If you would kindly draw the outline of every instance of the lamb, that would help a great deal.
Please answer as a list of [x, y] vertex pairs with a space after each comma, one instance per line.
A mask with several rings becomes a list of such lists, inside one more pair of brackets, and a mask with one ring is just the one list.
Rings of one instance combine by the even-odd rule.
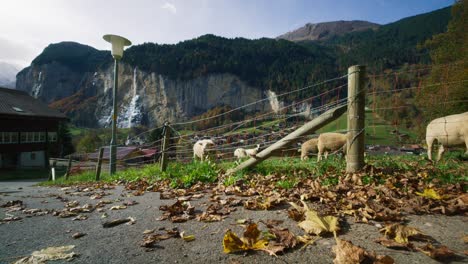
[[465, 144], [466, 149], [465, 154], [468, 154], [468, 112], [459, 114], [451, 115], [435, 119], [431, 121], [428, 125], [426, 129], [426, 141], [428, 149], [428, 157], [432, 162], [432, 147], [435, 141], [436, 141], [440, 144], [436, 161], [440, 160], [442, 155], [445, 151], [445, 147], [458, 146]]
[[193, 157], [195, 159], [198, 157], [202, 161], [206, 160], [207, 158], [206, 152], [208, 144], [209, 145], [213, 145], [214, 147], [215, 143], [212, 140], [208, 139], [202, 139], [204, 140], [199, 140], [194, 144], [193, 149], [194, 154]]
[[329, 150], [330, 151], [337, 151], [341, 149], [345, 154], [346, 152], [346, 143], [348, 134], [334, 133], [322, 133], [318, 138], [317, 149], [318, 147], [318, 157], [317, 161], [320, 161], [322, 158], [322, 154], [325, 153], [325, 159], [327, 158]]
[[247, 157], [255, 157], [258, 152], [260, 148], [260, 146], [258, 143], [255, 148], [250, 149], [238, 148], [234, 151], [234, 156], [240, 159]]
[[318, 138], [313, 138], [305, 142], [301, 145], [301, 150], [300, 148], [301, 154], [301, 160], [305, 161], [308, 157], [308, 154], [311, 153], [317, 153], [318, 151]]

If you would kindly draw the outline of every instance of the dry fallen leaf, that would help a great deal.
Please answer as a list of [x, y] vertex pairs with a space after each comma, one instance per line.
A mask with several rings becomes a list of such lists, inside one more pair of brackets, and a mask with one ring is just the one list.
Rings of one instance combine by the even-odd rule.
[[296, 204], [292, 202], [290, 203], [294, 208], [300, 212], [304, 212], [305, 220], [297, 224], [309, 234], [319, 235], [325, 232], [332, 232], [336, 238], [336, 233], [339, 229], [338, 218], [333, 216], [328, 216], [320, 217], [316, 211], [309, 209], [305, 202], [301, 201], [305, 206], [301, 207]]
[[419, 248], [415, 248], [418, 250], [431, 257], [432, 258], [439, 260], [444, 260], [442, 259], [453, 257], [455, 254], [455, 252], [451, 250], [447, 247], [442, 245], [443, 246], [436, 247], [431, 244], [428, 244], [423, 247]]
[[72, 235], [72, 238], [77, 239], [86, 235], [86, 233], [82, 233], [79, 232], [75, 233]]
[[336, 255], [335, 259], [334, 259], [333, 263], [338, 264], [358, 264], [362, 262], [365, 258], [366, 254], [365, 250], [359, 247], [352, 244], [351, 242], [337, 238], [336, 241], [337, 245], [333, 246], [332, 250]]
[[117, 206], [113, 206], [109, 209], [112, 210], [120, 210], [125, 209], [128, 207], [124, 205], [115, 205]]
[[384, 227], [384, 228], [379, 231], [384, 231], [384, 235], [389, 237], [393, 239], [397, 242], [401, 244], [406, 244], [410, 241], [407, 240], [411, 237], [419, 235], [423, 235], [421, 231], [413, 227], [411, 227], [399, 224], [389, 224]]
[[130, 222], [134, 219], [130, 218], [127, 218], [123, 219], [118, 219], [110, 221], [105, 222], [102, 224], [103, 228], [108, 228], [116, 226], [125, 223]]
[[297, 244], [297, 240], [294, 234], [290, 232], [287, 228], [282, 229], [278, 228], [270, 228], [270, 232], [274, 235], [277, 243], [285, 247], [286, 248], [294, 248]]
[[414, 245], [411, 243], [406, 243], [404, 244], [396, 242], [396, 241], [385, 238], [380, 238], [374, 241], [388, 248], [400, 250], [408, 250], [413, 251], [414, 249]]
[[13, 264], [40, 264], [45, 263], [50, 260], [61, 260], [65, 259], [69, 260], [76, 256], [75, 252], [66, 253], [73, 249], [75, 245], [68, 245], [70, 246], [52, 247], [47, 248], [39, 251], [34, 251], [30, 256], [20, 259]]
[[253, 223], [247, 226], [242, 238], [237, 237], [237, 235], [230, 230], [227, 230], [224, 236], [223, 241], [223, 245], [224, 253], [229, 253], [241, 251], [254, 250], [262, 250], [266, 248], [268, 241], [263, 239], [258, 239], [261, 233], [258, 229], [257, 224]]
[[358, 264], [363, 262], [363, 261], [372, 263], [377, 264], [394, 264], [394, 259], [388, 256], [377, 255], [373, 252], [369, 253], [362, 248], [358, 246], [353, 245], [353, 243], [349, 241], [343, 240], [336, 238], [337, 245], [333, 246], [332, 250], [336, 255], [334, 262], [336, 264]]

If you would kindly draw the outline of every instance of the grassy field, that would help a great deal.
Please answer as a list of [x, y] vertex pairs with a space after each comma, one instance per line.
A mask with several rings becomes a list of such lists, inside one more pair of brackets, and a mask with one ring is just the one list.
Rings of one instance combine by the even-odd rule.
[[[365, 126], [366, 124], [366, 144], [371, 145], [395, 145], [399, 143], [398, 136], [391, 132], [396, 128], [387, 121], [381, 118], [377, 115], [373, 115], [372, 113], [366, 113]], [[336, 131], [341, 132], [345, 132], [347, 129], [347, 118], [346, 113], [339, 118], [331, 123], [318, 130], [317, 133], [332, 132]], [[405, 141], [413, 143], [418, 142], [417, 138], [415, 133], [409, 130], [399, 127], [398, 128], [399, 132], [406, 134], [410, 137]]]

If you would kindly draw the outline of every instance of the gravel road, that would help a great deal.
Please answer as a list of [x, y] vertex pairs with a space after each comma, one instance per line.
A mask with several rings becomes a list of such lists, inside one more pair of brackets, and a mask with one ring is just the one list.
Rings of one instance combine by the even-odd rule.
[[[105, 206], [105, 210], [101, 212], [96, 211], [86, 214], [89, 219], [74, 222], [71, 218], [60, 218], [51, 214], [29, 217], [20, 211], [8, 212], [23, 219], [0, 224], [0, 263], [11, 263], [20, 258], [29, 255], [34, 251], [53, 246], [76, 245], [73, 251], [79, 255], [70, 263], [333, 263], [334, 253], [330, 250], [335, 243], [334, 237], [321, 238], [315, 244], [302, 249], [291, 250], [277, 257], [271, 256], [264, 252], [250, 252], [246, 254], [224, 254], [222, 244], [223, 235], [228, 228], [241, 235], [244, 228], [234, 225], [237, 219], [251, 219], [255, 221], [271, 219], [285, 220], [281, 227], [288, 227], [294, 234], [303, 234], [294, 221], [289, 220], [286, 209], [266, 211], [252, 211], [239, 207], [221, 222], [207, 223], [190, 220], [184, 223], [172, 223], [167, 220], [163, 221], [156, 220], [164, 213], [158, 209], [160, 205], [169, 205], [174, 203], [175, 199], [161, 200], [158, 192], [148, 192], [141, 196], [133, 196], [121, 186], [117, 186], [113, 189], [103, 191], [109, 194], [101, 198], [114, 202]], [[79, 201], [81, 206], [87, 203], [95, 205], [100, 199], [91, 199], [90, 192], [75, 192], [76, 188], [65, 190], [54, 187], [34, 187], [35, 182], [23, 181], [19, 182], [0, 182], [0, 205], [10, 200], [22, 200], [26, 209], [36, 208], [62, 210], [65, 203], [58, 196], [73, 201]], [[468, 234], [467, 218], [462, 216], [451, 216], [432, 215], [418, 216], [408, 216], [409, 224], [419, 229], [456, 252], [457, 256], [452, 263], [468, 263], [463, 251], [468, 249], [467, 245], [463, 242], [462, 237]], [[355, 224], [352, 219], [347, 219], [338, 237], [349, 240], [369, 251], [374, 251], [378, 254], [391, 256], [398, 263], [439, 263], [422, 253], [388, 249], [373, 241], [380, 237], [378, 224]], [[194, 235], [196, 239], [190, 242], [174, 238], [158, 242], [156, 247], [151, 252], [138, 245], [143, 239], [143, 231], [150, 229], [169, 229], [176, 227], [187, 235]], [[137, 221], [132, 225], [124, 224], [110, 228], [102, 228], [102, 222], [131, 216]], [[209, 193], [202, 198], [191, 201], [198, 213], [207, 208]], [[119, 210], [109, 210], [110, 206], [119, 205], [135, 200], [138, 204]], [[72, 234], [78, 232], [88, 234], [78, 239], [72, 239]], [[0, 220], [7, 216], [7, 208], [0, 208]], [[260, 230], [266, 230], [265, 225], [259, 224]], [[68, 261], [56, 261], [52, 263], [68, 263]], [[101, 218], [105, 212], [107, 218]]]

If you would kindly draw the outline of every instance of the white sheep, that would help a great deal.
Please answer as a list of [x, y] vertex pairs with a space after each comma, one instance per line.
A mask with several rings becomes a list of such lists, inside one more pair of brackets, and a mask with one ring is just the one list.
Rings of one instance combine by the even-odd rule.
[[194, 144], [193, 149], [193, 158], [196, 159], [197, 157], [200, 158], [201, 161], [203, 161], [207, 159], [207, 153], [205, 153], [208, 145], [213, 145], [214, 147], [215, 143], [212, 140], [208, 139], [202, 139], [204, 140], [199, 140]]
[[238, 148], [234, 151], [234, 156], [240, 159], [247, 157], [255, 157], [258, 152], [260, 148], [260, 146], [258, 143], [255, 148], [250, 149]]
[[317, 161], [319, 161], [323, 158], [321, 157], [324, 152], [325, 156], [325, 160], [327, 158], [329, 150], [330, 151], [337, 151], [341, 149], [346, 153], [346, 149], [345, 145], [347, 140], [347, 134], [335, 133], [322, 133], [318, 138], [317, 149], [318, 147], [318, 157]]
[[432, 147], [434, 142], [436, 141], [440, 144], [436, 161], [440, 161], [441, 157], [445, 150], [445, 147], [458, 146], [465, 144], [466, 149], [465, 154], [468, 154], [468, 112], [459, 114], [451, 115], [435, 119], [431, 121], [428, 125], [426, 129], [426, 141], [428, 148], [428, 156], [429, 160], [432, 160]]
[[308, 154], [311, 153], [317, 153], [318, 151], [318, 138], [313, 138], [303, 143], [301, 146], [300, 153], [301, 151], [301, 160], [305, 160], [308, 158]]

